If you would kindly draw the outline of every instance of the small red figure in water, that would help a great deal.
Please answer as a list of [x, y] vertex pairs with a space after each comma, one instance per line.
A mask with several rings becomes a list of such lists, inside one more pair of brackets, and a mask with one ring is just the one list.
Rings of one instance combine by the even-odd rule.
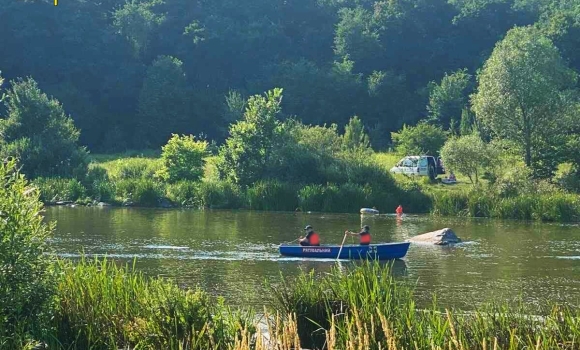
[[399, 205], [396, 209], [396, 214], [400, 216], [401, 215], [403, 214], [403, 209], [401, 205]]

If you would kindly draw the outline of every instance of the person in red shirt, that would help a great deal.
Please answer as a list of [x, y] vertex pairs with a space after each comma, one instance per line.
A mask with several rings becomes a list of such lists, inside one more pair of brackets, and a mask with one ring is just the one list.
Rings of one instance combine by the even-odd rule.
[[316, 233], [310, 225], [307, 225], [304, 230], [306, 231], [306, 236], [302, 238], [303, 237], [300, 238], [299, 243], [302, 246], [320, 246], [320, 237], [318, 233]]
[[359, 233], [356, 233], [349, 231], [344, 232], [351, 235], [359, 236], [360, 241], [360, 245], [369, 245], [371, 242], [370, 227], [367, 225], [363, 226]]

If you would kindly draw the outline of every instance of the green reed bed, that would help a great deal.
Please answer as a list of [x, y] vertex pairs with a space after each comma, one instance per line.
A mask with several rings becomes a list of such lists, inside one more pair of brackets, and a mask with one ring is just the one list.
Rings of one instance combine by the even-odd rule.
[[431, 194], [433, 206], [431, 210], [433, 214], [445, 216], [487, 217], [505, 219], [532, 220], [562, 222], [572, 222], [580, 220], [580, 196], [558, 192], [549, 194], [544, 193], [538, 194], [524, 194], [508, 197], [499, 196], [490, 191], [476, 190], [465, 190], [467, 191], [435, 192]]
[[317, 277], [313, 274], [302, 273], [293, 283], [287, 281], [271, 287], [273, 296], [272, 307], [284, 314], [296, 314], [297, 331], [303, 347], [312, 348], [345, 349], [481, 349], [489, 348], [512, 349], [576, 349], [580, 347], [580, 310], [558, 305], [548, 310], [538, 310], [520, 305], [512, 306], [488, 306], [469, 313], [442, 309], [435, 303], [428, 310], [418, 310], [414, 302], [412, 289], [395, 281], [390, 272], [390, 268], [374, 262], [368, 262], [356, 267], [334, 268], [329, 275]]
[[55, 300], [55, 308], [50, 328], [53, 332], [48, 338], [51, 348], [78, 349], [117, 349], [121, 348], [160, 349], [225, 349], [234, 342], [238, 329], [251, 324], [251, 314], [233, 313], [220, 301], [216, 302], [206, 293], [200, 290], [186, 290], [169, 281], [161, 279], [150, 279], [135, 271], [133, 266], [117, 266], [113, 261], [104, 259], [89, 261], [82, 258], [78, 263], [60, 261], [58, 267], [60, 273]]

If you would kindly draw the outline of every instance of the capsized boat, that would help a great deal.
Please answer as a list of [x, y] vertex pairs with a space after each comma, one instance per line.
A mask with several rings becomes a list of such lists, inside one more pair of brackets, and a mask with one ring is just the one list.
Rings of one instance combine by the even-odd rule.
[[[357, 260], [362, 259], [389, 260], [394, 259], [400, 259], [405, 256], [409, 248], [410, 242], [402, 242], [398, 243], [386, 243], [366, 245], [344, 245], [341, 250], [339, 245], [303, 246], [282, 244], [279, 248], [280, 254], [284, 256], [301, 257], [308, 258], [353, 259]], [[340, 257], [338, 255], [340, 250]]]

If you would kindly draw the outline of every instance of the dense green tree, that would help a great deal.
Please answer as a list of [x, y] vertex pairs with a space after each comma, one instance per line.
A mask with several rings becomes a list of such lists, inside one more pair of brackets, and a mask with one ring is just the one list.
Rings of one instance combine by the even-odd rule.
[[396, 151], [402, 154], [409, 155], [431, 155], [436, 156], [443, 145], [447, 137], [447, 133], [439, 127], [423, 122], [421, 122], [415, 126], [411, 126], [403, 125], [403, 128], [398, 132], [392, 132], [391, 135]]
[[549, 146], [554, 137], [562, 132], [571, 110], [574, 100], [571, 96], [571, 90], [576, 82], [576, 74], [565, 65], [557, 49], [550, 40], [533, 27], [511, 29], [506, 36], [496, 47], [478, 77], [479, 83], [477, 92], [473, 98], [473, 107], [478, 119], [488, 126], [497, 136], [515, 141], [521, 147], [523, 157], [527, 166], [532, 166], [542, 155], [540, 150]]
[[238, 121], [230, 126], [230, 135], [220, 150], [218, 162], [218, 169], [220, 177], [231, 181], [236, 184], [244, 186], [252, 184], [262, 177], [272, 156], [274, 147], [279, 131], [280, 123], [277, 117], [281, 111], [282, 89], [277, 88], [267, 92], [265, 96], [257, 95], [249, 97], [243, 119]]
[[[449, 75], [446, 73], [439, 84], [432, 82], [429, 87], [430, 92], [428, 108], [430, 119], [445, 128], [449, 128], [452, 123], [459, 120], [463, 110], [466, 106], [468, 102], [468, 93], [471, 77], [464, 68]], [[455, 132], [455, 130], [450, 131]]]
[[78, 145], [80, 131], [75, 127], [71, 118], [65, 114], [63, 107], [56, 99], [49, 97], [39, 89], [38, 84], [31, 78], [11, 82], [11, 87], [3, 98], [6, 114], [0, 121], [0, 154], [3, 158], [10, 157], [17, 158], [23, 167], [23, 172], [32, 178], [39, 176], [48, 176], [81, 177], [86, 173], [87, 165], [87, 151]]
[[139, 123], [135, 143], [154, 148], [161, 146], [170, 136], [174, 132], [188, 129], [189, 98], [185, 75], [182, 69], [182, 62], [174, 57], [162, 56], [155, 60], [148, 69], [139, 97]]
[[369, 137], [365, 132], [363, 122], [357, 117], [359, 116], [355, 116], [350, 119], [349, 123], [345, 127], [345, 132], [342, 138], [343, 147], [348, 150], [364, 150], [369, 148], [370, 144]]
[[450, 138], [441, 149], [441, 156], [444, 162], [447, 171], [452, 171], [460, 173], [468, 177], [472, 183], [478, 183], [480, 175], [494, 159], [495, 152], [483, 142], [480, 136], [476, 133], [471, 134], [459, 137]]
[[[554, 41], [573, 68], [580, 68], [578, 9], [576, 1], [536, 0], [410, 0], [392, 1], [370, 0], [249, 0], [242, 3], [229, 0], [206, 1], [110, 0], [97, 1], [67, 0], [54, 7], [51, 1], [22, 1], [0, 0], [0, 41], [5, 55], [0, 55], [0, 66], [9, 80], [25, 76], [35, 77], [42, 89], [62, 102], [82, 130], [81, 141], [94, 151], [116, 151], [128, 148], [158, 147], [174, 132], [185, 134], [202, 131], [219, 142], [226, 136], [227, 121], [222, 110], [224, 94], [233, 89], [247, 96], [279, 86], [285, 89], [283, 120], [292, 115], [307, 124], [346, 123], [351, 116], [359, 115], [378, 137], [372, 137], [374, 147], [386, 147], [390, 133], [428, 116], [424, 106], [429, 103], [429, 82], [442, 80], [446, 73], [465, 68], [470, 72], [476, 71], [491, 52], [495, 43], [513, 26], [537, 23], [540, 29]], [[158, 56], [180, 57], [188, 99], [184, 120], [177, 122], [158, 140], [149, 143], [148, 131], [164, 113], [144, 117], [139, 107], [148, 69]], [[169, 128], [173, 110], [168, 108], [170, 116], [162, 120]], [[452, 113], [458, 123], [459, 113]]]
[[131, 44], [137, 57], [142, 54], [148, 49], [149, 42], [153, 32], [165, 19], [164, 15], [159, 15], [152, 11], [152, 7], [161, 2], [154, 0], [150, 2], [132, 0], [125, 3], [124, 6], [116, 10], [113, 15], [113, 24], [120, 34], [124, 36]]

